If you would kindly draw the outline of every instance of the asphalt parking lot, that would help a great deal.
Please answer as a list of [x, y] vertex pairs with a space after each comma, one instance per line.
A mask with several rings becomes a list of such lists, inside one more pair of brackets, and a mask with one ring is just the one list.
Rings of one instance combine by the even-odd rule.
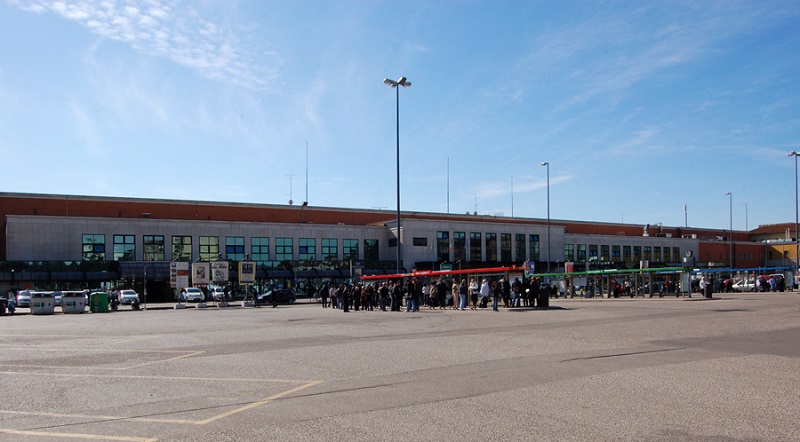
[[422, 309], [419, 313], [349, 312], [302, 304], [273, 308], [154, 309], [96, 314], [0, 317], [2, 402], [0, 406], [0, 440], [217, 441], [365, 441], [388, 440], [417, 441], [601, 440], [774, 441], [800, 440], [800, 408], [797, 404], [800, 367], [800, 294], [724, 294], [714, 299], [553, 299], [550, 310], [448, 311]]

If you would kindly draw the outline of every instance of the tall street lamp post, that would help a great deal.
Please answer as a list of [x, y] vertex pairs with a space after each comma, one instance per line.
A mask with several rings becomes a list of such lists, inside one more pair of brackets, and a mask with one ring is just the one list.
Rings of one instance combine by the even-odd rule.
[[729, 227], [730, 225], [729, 234], [729, 244], [730, 242], [729, 250], [730, 248], [729, 255], [729, 267], [733, 270], [734, 263], [733, 256], [734, 258], [733, 251], [733, 244], [732, 221], [732, 193], [727, 191], [726, 195], [729, 196]]
[[550, 273], [550, 261], [551, 257], [550, 242], [550, 192], [549, 167], [549, 162], [542, 162], [541, 165], [546, 167], [547, 179], [547, 273]]
[[[800, 236], [798, 236], [798, 163], [797, 159], [800, 153], [793, 151], [787, 154], [787, 155], [795, 158], [795, 241], [796, 245], [795, 264], [795, 274], [795, 280], [800, 269], [800, 247]], [[791, 284], [794, 285], [794, 280]]]
[[396, 215], [397, 233], [397, 273], [401, 273], [402, 258], [401, 243], [401, 230], [400, 199], [400, 152], [399, 129], [399, 86], [407, 87], [411, 87], [411, 82], [407, 81], [407, 77], [402, 77], [396, 81], [387, 78], [384, 79], [384, 83], [394, 89], [396, 89], [396, 159], [397, 191], [397, 211]]

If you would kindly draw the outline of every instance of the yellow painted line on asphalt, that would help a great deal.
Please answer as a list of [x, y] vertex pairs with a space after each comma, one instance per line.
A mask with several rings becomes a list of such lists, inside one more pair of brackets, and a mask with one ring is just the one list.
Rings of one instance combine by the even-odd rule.
[[169, 358], [152, 361], [135, 365], [128, 367], [122, 368], [126, 370], [130, 369], [138, 368], [150, 365], [167, 362], [190, 357], [205, 353], [205, 351], [198, 351], [196, 352], [182, 355]]
[[268, 403], [272, 401], [296, 392], [322, 383], [324, 381], [311, 381], [307, 383], [258, 401], [254, 402], [233, 410], [202, 420], [195, 422], [198, 425], [204, 425], [217, 420], [228, 417], [233, 415]]
[[159, 423], [190, 424], [194, 424], [196, 420], [180, 419], [172, 419], [148, 417], [131, 417], [117, 416], [95, 415], [68, 414], [64, 413], [33, 412], [5, 410], [0, 410], [0, 414], [16, 415], [23, 416], [31, 416], [80, 419], [93, 421], [133, 421]]
[[159, 439], [151, 438], [117, 436], [113, 436], [90, 434], [64, 433], [22, 430], [6, 429], [0, 427], [0, 433], [24, 436], [49, 437], [56, 438], [69, 438], [89, 440], [102, 440], [113, 441], [136, 442], [154, 442]]

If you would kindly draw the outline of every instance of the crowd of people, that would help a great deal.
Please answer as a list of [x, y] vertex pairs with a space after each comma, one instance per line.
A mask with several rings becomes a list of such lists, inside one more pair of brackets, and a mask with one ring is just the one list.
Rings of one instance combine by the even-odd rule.
[[453, 279], [450, 284], [443, 278], [427, 281], [414, 277], [403, 279], [338, 285], [328, 282], [319, 288], [317, 295], [323, 308], [336, 308], [345, 312], [354, 311], [371, 311], [375, 310], [417, 312], [421, 308], [435, 309], [474, 310], [491, 308], [497, 312], [500, 308], [535, 307], [537, 298], [548, 298], [551, 294], [550, 287], [541, 283], [540, 278], [534, 277], [528, 279], [517, 277], [510, 281], [506, 278], [493, 279], [483, 278], [480, 282], [475, 278]]

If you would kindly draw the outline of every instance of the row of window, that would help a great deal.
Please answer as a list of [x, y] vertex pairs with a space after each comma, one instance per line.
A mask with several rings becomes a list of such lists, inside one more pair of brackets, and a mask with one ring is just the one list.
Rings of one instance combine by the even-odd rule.
[[[198, 237], [199, 260], [212, 261], [222, 256], [231, 261], [242, 261], [249, 255], [249, 259], [256, 261], [270, 261], [270, 237], [252, 237], [249, 253], [246, 248], [244, 237], [225, 237], [224, 250], [221, 249], [220, 238], [216, 236], [202, 236]], [[274, 241], [274, 261], [309, 260], [339, 260], [339, 239], [321, 239], [320, 254], [317, 253], [317, 240], [313, 238], [298, 238], [297, 243], [297, 254], [294, 253], [294, 238], [276, 237]], [[101, 261], [106, 260], [106, 243], [104, 234], [82, 234], [82, 260]], [[167, 244], [164, 235], [143, 235], [142, 240], [142, 261], [166, 261]], [[135, 261], [137, 254], [135, 235], [114, 235], [113, 236], [113, 261]], [[184, 261], [192, 261], [192, 236], [171, 236], [171, 260]], [[359, 245], [357, 239], [342, 239], [342, 260], [359, 259]], [[363, 260], [379, 261], [378, 239], [364, 239], [363, 244]]]
[[[500, 255], [498, 257], [498, 233], [487, 233], [483, 234], [479, 232], [469, 232], [469, 236], [464, 232], [456, 232], [438, 231], [436, 241], [436, 255], [438, 261], [450, 261], [450, 254], [452, 250], [452, 261], [498, 261], [505, 262], [536, 261], [540, 260], [539, 235], [535, 234], [522, 234], [500, 233], [499, 246]], [[427, 245], [427, 238], [414, 238], [413, 245]], [[515, 253], [512, 258], [512, 248]], [[481, 251], [485, 249], [485, 256]]]
[[665, 262], [678, 262], [681, 260], [680, 247], [642, 246], [598, 245], [577, 244], [577, 249], [575, 244], [564, 244], [564, 261], [592, 261], [597, 260], [603, 262], [637, 262], [642, 261]]

